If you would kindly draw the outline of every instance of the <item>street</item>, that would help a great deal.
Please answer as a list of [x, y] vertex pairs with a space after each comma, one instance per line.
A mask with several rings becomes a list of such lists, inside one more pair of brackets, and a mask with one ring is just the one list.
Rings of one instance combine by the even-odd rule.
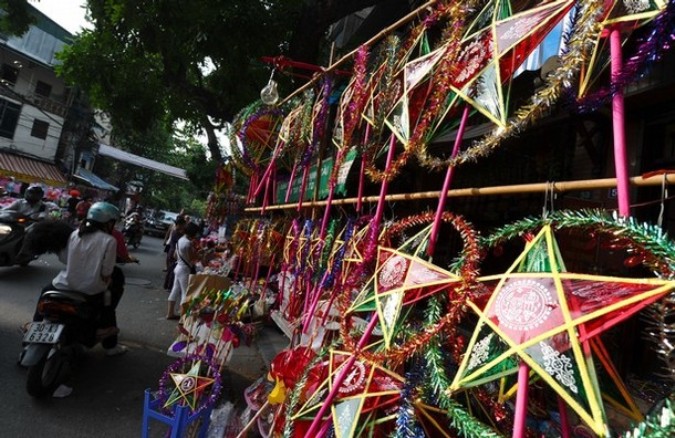
[[[144, 236], [139, 248], [131, 252], [141, 263], [123, 266], [127, 282], [124, 295], [117, 310], [118, 325], [120, 329], [120, 342], [130, 348], [126, 354], [115, 357], [105, 357], [100, 346], [88, 351], [85, 359], [75, 371], [72, 394], [65, 398], [50, 398], [35, 400], [27, 394], [25, 388], [26, 370], [16, 364], [21, 345], [21, 325], [30, 320], [40, 291], [56, 274], [62, 265], [54, 255], [47, 255], [25, 267], [0, 268], [0, 405], [1, 437], [38, 437], [53, 436], [76, 437], [140, 437], [143, 406], [144, 389], [149, 388], [156, 389], [163, 372], [175, 359], [166, 356], [165, 351], [176, 334], [176, 321], [165, 321], [167, 293], [162, 289], [164, 258], [161, 239]], [[166, 429], [157, 423], [153, 423], [153, 436], [163, 436]]]

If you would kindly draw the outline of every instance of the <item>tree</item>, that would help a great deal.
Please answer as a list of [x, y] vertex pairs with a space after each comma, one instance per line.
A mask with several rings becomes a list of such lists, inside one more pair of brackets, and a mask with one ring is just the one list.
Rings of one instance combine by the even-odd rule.
[[192, 130], [206, 135], [211, 156], [219, 162], [222, 157], [216, 131], [245, 105], [256, 99], [269, 74], [269, 67], [260, 61], [261, 56], [286, 55], [298, 61], [315, 63], [329, 25], [348, 14], [376, 4], [409, 6], [408, 0], [195, 0], [191, 1], [161, 0], [150, 2], [139, 2], [135, 0], [89, 0], [89, 16], [94, 25], [94, 30], [84, 30], [60, 56], [63, 63], [58, 72], [68, 81], [83, 87], [95, 105], [111, 115], [113, 126], [129, 131], [151, 129], [158, 120], [185, 121]]
[[0, 33], [7, 35], [23, 35], [28, 29], [30, 24], [34, 23], [34, 17], [31, 16], [26, 0], [0, 0]]

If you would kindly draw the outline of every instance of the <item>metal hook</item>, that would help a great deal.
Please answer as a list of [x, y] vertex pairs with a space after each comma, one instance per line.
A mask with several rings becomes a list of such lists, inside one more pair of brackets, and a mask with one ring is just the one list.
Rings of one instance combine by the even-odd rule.
[[555, 209], [554, 206], [554, 202], [556, 194], [555, 193], [555, 183], [552, 181], [548, 181], [545, 192], [544, 204], [542, 210], [542, 218], [546, 219], [550, 213], [553, 213]]
[[667, 175], [668, 174], [664, 173], [662, 178], [661, 193], [660, 210], [657, 221], [658, 226], [662, 228], [663, 224], [663, 220], [665, 209], [665, 201], [668, 197]]

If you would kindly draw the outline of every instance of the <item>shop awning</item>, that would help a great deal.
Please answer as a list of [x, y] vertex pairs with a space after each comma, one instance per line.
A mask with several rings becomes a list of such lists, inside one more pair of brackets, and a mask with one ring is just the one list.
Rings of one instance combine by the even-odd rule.
[[67, 186], [67, 180], [63, 173], [59, 170], [55, 164], [24, 156], [4, 152], [0, 152], [0, 174], [13, 177], [20, 181], [28, 183], [38, 182], [55, 187]]
[[110, 191], [116, 191], [120, 190], [115, 186], [110, 184], [92, 172], [82, 168], [79, 168], [74, 176], [79, 179], [91, 186], [98, 189]]
[[171, 176], [187, 180], [187, 175], [185, 170], [180, 168], [169, 165], [133, 154], [111, 146], [100, 143], [98, 153], [101, 155], [110, 157], [114, 159], [157, 171]]

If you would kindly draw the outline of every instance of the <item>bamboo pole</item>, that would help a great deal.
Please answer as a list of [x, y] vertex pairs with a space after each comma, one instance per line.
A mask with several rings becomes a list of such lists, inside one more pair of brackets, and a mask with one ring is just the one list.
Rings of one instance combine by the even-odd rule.
[[[391, 25], [385, 28], [360, 46], [368, 46], [384, 37], [401, 26], [417, 18], [423, 10], [435, 4], [438, 0], [430, 0]], [[302, 86], [298, 88], [280, 102], [276, 106], [281, 106], [294, 97], [313, 85], [323, 75], [330, 72], [354, 56], [358, 52], [359, 48], [357, 48], [348, 53], [324, 69], [320, 74], [316, 75]]]
[[[616, 178], [532, 183], [501, 186], [480, 187], [452, 189], [447, 192], [447, 197], [465, 197], [514, 195], [532, 193], [543, 193], [550, 189], [555, 193], [561, 193], [575, 191], [616, 188], [617, 182]], [[629, 183], [636, 187], [661, 185], [665, 179], [665, 184], [675, 184], [675, 174], [659, 175], [647, 177], [639, 176], [630, 178]], [[390, 202], [430, 199], [438, 199], [443, 191], [428, 191], [422, 192], [399, 194], [390, 194], [385, 197], [385, 201]], [[332, 205], [349, 205], [357, 203], [358, 197], [332, 200]], [[297, 208], [297, 203], [268, 206], [265, 210], [283, 210]], [[303, 204], [304, 208], [316, 208], [323, 207], [328, 203], [325, 201], [316, 201]], [[362, 198], [363, 203], [376, 203], [379, 198], [378, 194]], [[251, 207], [244, 210], [248, 212], [260, 212], [262, 207]]]

